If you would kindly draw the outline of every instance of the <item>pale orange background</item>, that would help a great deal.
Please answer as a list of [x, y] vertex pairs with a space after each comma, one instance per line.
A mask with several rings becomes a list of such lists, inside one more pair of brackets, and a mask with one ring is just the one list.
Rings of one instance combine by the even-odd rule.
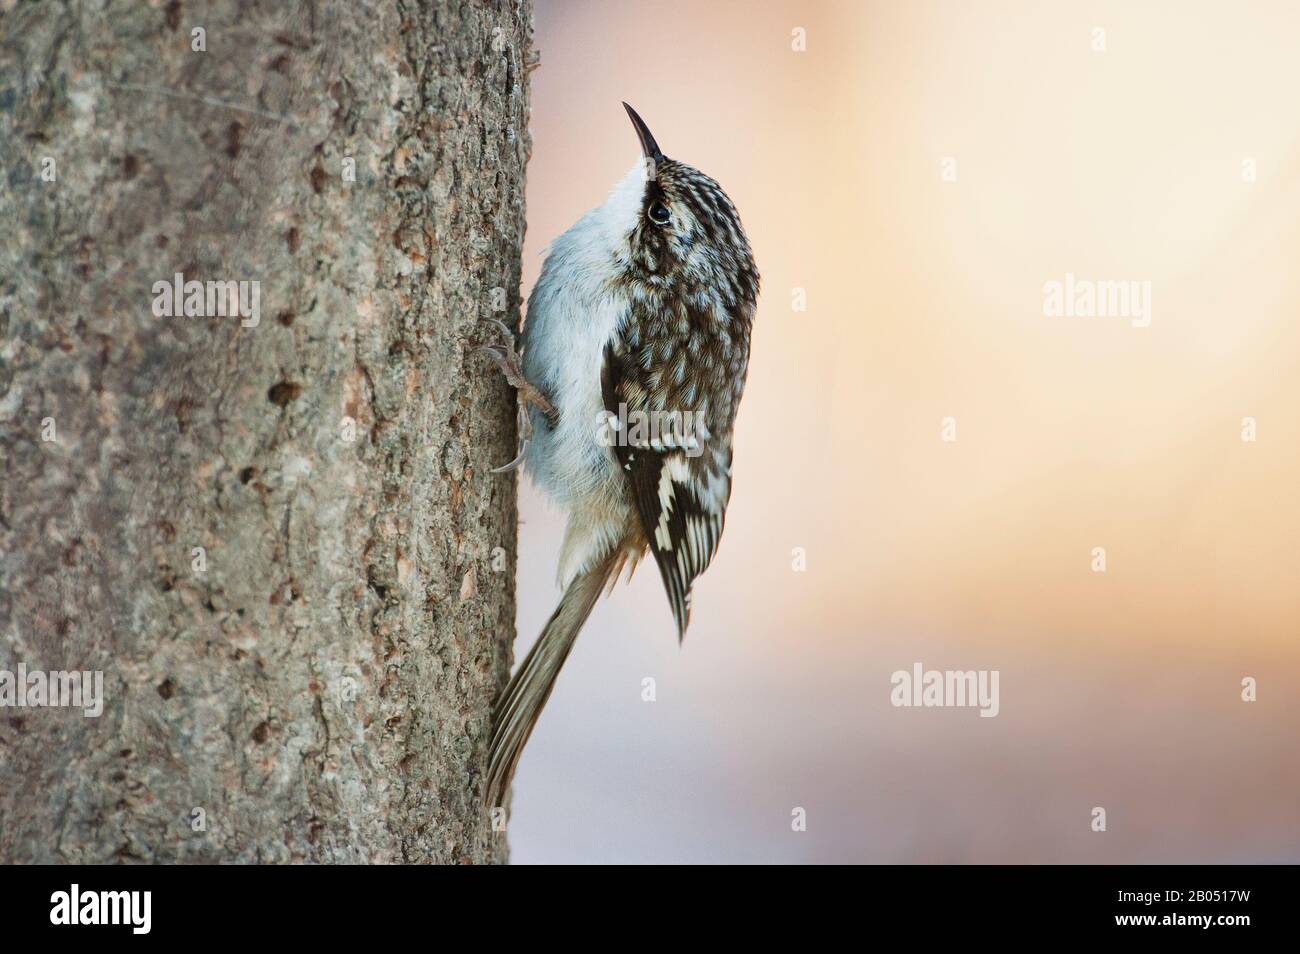
[[[619, 100], [635, 104], [667, 153], [716, 176], [741, 210], [764, 279], [747, 391], [738, 422], [734, 494], [719, 558], [698, 585], [692, 627], [680, 650], [653, 565], [595, 611], [519, 768], [510, 835], [515, 861], [1300, 862], [1300, 648], [1300, 282], [1300, 12], [1292, 3], [1000, 3], [538, 2], [525, 291], [537, 280], [544, 245], [602, 197], [639, 154]], [[561, 518], [529, 487], [522, 498], [519, 651], [527, 647], [552, 609]], [[892, 708], [889, 674], [913, 666], [1001, 671], [1001, 715], [981, 720], [973, 710]], [[1078, 278], [1151, 281], [1153, 323], [1043, 316], [1043, 283]], [[1240, 702], [1242, 677], [1258, 679], [1259, 702]], [[1091, 572], [1092, 547], [1108, 550], [1108, 573]], [[1092, 807], [1107, 809], [1108, 832], [1090, 831]], [[1244, 416], [1258, 420], [1258, 441], [1240, 440]], [[940, 440], [941, 419], [956, 418], [957, 442]], [[807, 809], [807, 832], [790, 831], [793, 808]], [[792, 28], [807, 29], [807, 52], [791, 51]], [[640, 701], [644, 677], [657, 679], [657, 702]], [[792, 572], [792, 548], [806, 548], [807, 572]], [[957, 182], [940, 178], [944, 157], [957, 160]], [[793, 288], [806, 288], [807, 312], [791, 309]], [[1245, 158], [1256, 160], [1258, 182], [1242, 182]], [[1092, 52], [1094, 26], [1105, 29], [1106, 52]]]

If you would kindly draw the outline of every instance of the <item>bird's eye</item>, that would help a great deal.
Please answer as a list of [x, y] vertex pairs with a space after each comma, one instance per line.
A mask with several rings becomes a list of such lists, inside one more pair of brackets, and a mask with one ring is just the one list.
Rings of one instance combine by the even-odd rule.
[[649, 206], [648, 215], [652, 222], [661, 225], [665, 224], [670, 220], [671, 216], [670, 210], [662, 202], [656, 201]]

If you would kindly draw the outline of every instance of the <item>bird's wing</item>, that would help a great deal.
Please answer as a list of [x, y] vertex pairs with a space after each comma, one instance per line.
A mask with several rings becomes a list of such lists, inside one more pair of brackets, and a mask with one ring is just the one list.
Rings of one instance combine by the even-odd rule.
[[745, 371], [742, 364], [737, 384], [698, 347], [692, 357], [687, 336], [673, 344], [660, 337], [651, 345], [641, 345], [637, 332], [624, 331], [607, 345], [602, 381], [605, 408], [617, 424], [606, 431], [638, 512], [644, 534], [659, 567], [681, 640], [689, 622], [692, 582], [706, 569], [718, 548], [731, 488], [731, 427]]

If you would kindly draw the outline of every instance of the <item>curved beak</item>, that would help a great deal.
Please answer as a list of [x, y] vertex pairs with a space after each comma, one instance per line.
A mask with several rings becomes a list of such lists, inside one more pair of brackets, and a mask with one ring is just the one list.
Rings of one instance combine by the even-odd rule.
[[658, 161], [663, 159], [664, 157], [655, 140], [645, 123], [632, 107], [624, 101], [623, 104], [636, 131], [640, 142], [644, 157]]

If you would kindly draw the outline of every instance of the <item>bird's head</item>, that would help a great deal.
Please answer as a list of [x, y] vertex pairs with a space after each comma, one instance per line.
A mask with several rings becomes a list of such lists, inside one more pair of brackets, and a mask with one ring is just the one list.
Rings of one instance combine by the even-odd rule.
[[715, 180], [685, 163], [666, 157], [643, 120], [628, 103], [623, 103], [641, 144], [642, 158], [615, 188], [605, 206], [617, 248], [616, 255], [626, 280], [650, 288], [712, 286], [734, 301], [756, 299], [758, 280], [749, 243], [734, 204]]

